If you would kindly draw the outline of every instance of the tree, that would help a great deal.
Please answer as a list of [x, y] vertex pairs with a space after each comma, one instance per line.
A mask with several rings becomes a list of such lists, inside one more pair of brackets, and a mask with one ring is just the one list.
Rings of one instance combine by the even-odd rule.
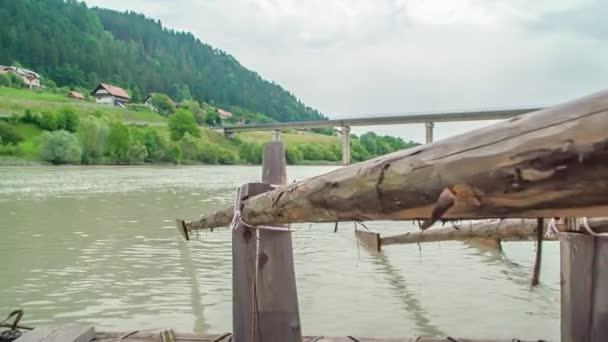
[[364, 148], [373, 156], [379, 155], [378, 154], [378, 145], [376, 140], [377, 136], [375, 133], [371, 132], [367, 132], [361, 136], [359, 140]]
[[0, 87], [9, 87], [13, 84], [12, 83], [10, 76], [6, 73], [1, 73], [0, 76]]
[[209, 125], [214, 126], [222, 123], [218, 113], [214, 110], [210, 110], [206, 112], [205, 117], [205, 122]]
[[192, 161], [196, 160], [199, 154], [199, 148], [197, 139], [188, 132], [186, 132], [183, 136], [179, 142], [180, 147], [183, 161], [184, 160]]
[[285, 150], [285, 154], [287, 163], [290, 165], [296, 165], [300, 163], [303, 159], [303, 155], [301, 151], [296, 147], [292, 146], [288, 146]]
[[37, 123], [37, 124], [40, 128], [44, 130], [51, 131], [57, 130], [57, 120], [55, 115], [51, 112], [46, 111], [41, 114]]
[[187, 101], [182, 101], [180, 104], [180, 108], [187, 110], [192, 113], [198, 125], [203, 125], [205, 122], [205, 114], [203, 109], [201, 108], [199, 103], [195, 101], [191, 100], [185, 100]]
[[57, 164], [78, 164], [81, 160], [82, 149], [79, 141], [75, 134], [62, 130], [51, 132], [45, 132], [41, 135], [40, 140], [39, 152], [41, 160]]
[[110, 157], [112, 157], [115, 162], [129, 162], [128, 154], [132, 142], [132, 138], [130, 134], [129, 128], [120, 122], [114, 122], [109, 125], [110, 131], [108, 136], [107, 145], [107, 152]]
[[134, 142], [129, 148], [128, 152], [127, 159], [130, 164], [140, 164], [144, 162], [144, 161], [147, 156], [147, 152], [146, 147], [142, 144], [138, 142]]
[[263, 149], [262, 145], [254, 143], [250, 143], [244, 142], [239, 147], [239, 158], [243, 161], [254, 165], [261, 164], [263, 155]]
[[189, 133], [195, 137], [200, 137], [200, 131], [192, 114], [186, 110], [180, 109], [174, 114], [169, 117], [168, 126], [172, 140], [177, 141], [181, 139], [187, 131]]
[[37, 116], [32, 113], [31, 109], [27, 108], [24, 114], [20, 119], [21, 122], [29, 124], [36, 124], [37, 120], [38, 120]]
[[133, 89], [131, 97], [131, 102], [134, 103], [139, 103], [142, 101], [141, 96], [141, 92], [138, 86], [135, 86]]
[[57, 128], [65, 130], [73, 133], [77, 131], [80, 121], [78, 116], [75, 112], [73, 108], [69, 107], [64, 107], [60, 109], [57, 115]]
[[5, 145], [16, 145], [23, 141], [24, 139], [13, 126], [3, 121], [0, 121], [0, 144]]
[[165, 159], [166, 161], [171, 162], [175, 164], [180, 164], [181, 162], [181, 150], [178, 144], [174, 144], [167, 152]]
[[173, 103], [169, 97], [163, 94], [153, 94], [150, 100], [152, 106], [159, 114], [167, 116], [175, 112], [175, 107]]
[[143, 143], [147, 151], [146, 161], [152, 162], [161, 161], [165, 157], [166, 151], [166, 143], [162, 136], [152, 127], [147, 127], [143, 134]]
[[106, 122], [98, 118], [91, 116], [81, 122], [78, 134], [82, 147], [82, 162], [85, 164], [91, 164], [100, 161], [104, 154], [109, 132], [109, 128]]

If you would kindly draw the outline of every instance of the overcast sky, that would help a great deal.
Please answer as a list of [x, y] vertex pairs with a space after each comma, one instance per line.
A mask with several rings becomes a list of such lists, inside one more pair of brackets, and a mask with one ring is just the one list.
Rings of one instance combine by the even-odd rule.
[[[88, 5], [124, 10], [129, 9], [161, 20], [165, 26], [191, 32], [200, 39], [235, 56], [243, 65], [280, 84], [308, 104], [332, 118], [373, 114], [484, 108], [522, 107], [554, 104], [603, 89], [608, 86], [608, 21], [604, 19], [608, 9], [607, 1], [558, 0], [257, 0], [87, 0]], [[423, 125], [372, 128], [379, 133], [392, 134], [419, 141], [424, 141]], [[436, 138], [443, 138], [487, 123], [436, 124]]]

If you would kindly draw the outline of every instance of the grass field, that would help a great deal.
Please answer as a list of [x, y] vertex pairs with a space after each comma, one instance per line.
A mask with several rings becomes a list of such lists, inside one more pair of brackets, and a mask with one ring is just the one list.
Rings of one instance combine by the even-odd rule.
[[101, 112], [109, 117], [120, 120], [129, 121], [165, 122], [166, 118], [150, 110], [135, 111], [97, 104], [93, 102], [69, 99], [65, 94], [57, 94], [45, 91], [29, 90], [0, 87], [0, 114], [9, 115], [15, 114], [22, 115], [28, 108], [35, 113], [39, 113], [43, 111], [57, 111], [63, 107], [68, 106], [72, 107], [80, 115], [89, 115], [95, 112]]

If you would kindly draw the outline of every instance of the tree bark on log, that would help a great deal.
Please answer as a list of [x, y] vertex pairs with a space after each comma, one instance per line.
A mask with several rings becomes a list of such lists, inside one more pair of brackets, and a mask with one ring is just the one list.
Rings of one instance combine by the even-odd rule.
[[[289, 185], [244, 201], [243, 219], [252, 225], [309, 222], [430, 219], [440, 194], [448, 192], [454, 199], [447, 211], [441, 210], [443, 219], [524, 218], [582, 216], [604, 216], [608, 210], [608, 90], [567, 103], [510, 119], [506, 121], [433, 143], [397, 152]], [[232, 209], [228, 208], [183, 224], [188, 230], [201, 229], [228, 225], [232, 216]]]

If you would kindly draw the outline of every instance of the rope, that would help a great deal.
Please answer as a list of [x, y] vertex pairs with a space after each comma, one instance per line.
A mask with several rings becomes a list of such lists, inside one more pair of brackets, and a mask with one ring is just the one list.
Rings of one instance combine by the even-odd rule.
[[234, 210], [233, 219], [230, 225], [232, 230], [237, 230], [241, 225], [247, 228], [254, 229], [261, 229], [277, 231], [283, 231], [287, 232], [291, 231], [290, 227], [280, 227], [261, 225], [252, 225], [246, 222], [242, 218], [242, 214], [241, 210], [242, 204], [242, 188], [240, 185], [236, 190], [236, 194], [234, 202]]
[[545, 237], [548, 238], [552, 238], [557, 235], [557, 234], [559, 231], [557, 227], [556, 221], [555, 218], [551, 218], [551, 219], [548, 224], [547, 229], [545, 233]]
[[212, 342], [218, 342], [222, 341], [227, 338], [232, 336], [232, 334], [230, 333], [226, 333], [224, 334], [219, 336], [211, 341]]
[[583, 219], [583, 226], [590, 235], [595, 236], [608, 236], [608, 233], [597, 233], [590, 227], [587, 216], [586, 218], [585, 216]]

